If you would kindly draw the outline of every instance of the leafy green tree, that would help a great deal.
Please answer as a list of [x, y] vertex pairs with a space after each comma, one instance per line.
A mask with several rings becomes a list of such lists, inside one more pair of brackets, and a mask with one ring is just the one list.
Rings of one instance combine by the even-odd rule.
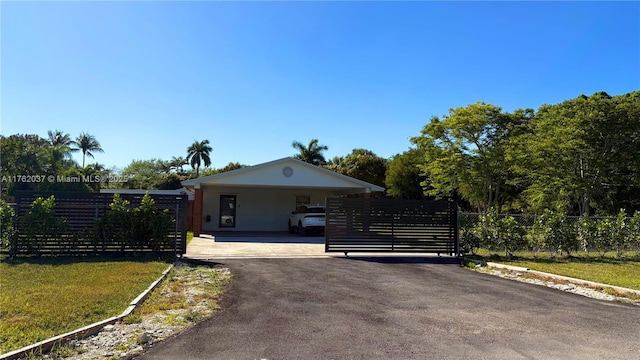
[[411, 140], [424, 154], [424, 161], [418, 165], [422, 175], [429, 179], [429, 183], [422, 183], [426, 195], [438, 197], [452, 196], [456, 190], [479, 210], [484, 211], [493, 206], [501, 207], [507, 200], [505, 189], [510, 176], [509, 169], [504, 157], [506, 141], [513, 133], [518, 131], [522, 123], [531, 112], [523, 110], [513, 114], [503, 113], [500, 107], [480, 102], [452, 110], [442, 118], [434, 117], [423, 129], [421, 135]]
[[322, 152], [328, 150], [328, 147], [324, 145], [320, 145], [318, 139], [312, 139], [307, 146], [297, 141], [292, 142], [292, 147], [300, 152], [293, 157], [295, 158], [314, 165], [322, 165], [326, 164], [326, 160]]
[[76, 139], [73, 143], [75, 150], [79, 150], [83, 153], [83, 158], [82, 167], [85, 168], [85, 161], [86, 155], [94, 159], [94, 153], [104, 152], [100, 144], [93, 135], [82, 132]]
[[515, 138], [513, 142], [520, 145], [510, 147], [507, 151], [516, 178], [525, 179], [526, 188], [522, 193], [528, 208], [536, 212], [552, 208], [576, 214], [602, 213], [613, 214], [622, 206], [637, 209], [640, 204], [637, 199], [640, 194], [640, 144], [637, 140], [640, 136], [640, 91], [613, 98], [602, 91], [589, 97], [583, 95], [559, 104], [541, 106], [529, 124], [528, 131]]
[[187, 150], [188, 155], [186, 159], [190, 162], [191, 166], [195, 168], [196, 172], [195, 177], [199, 177], [200, 167], [203, 162], [205, 167], [211, 166], [210, 154], [213, 148], [209, 144], [209, 140], [204, 140], [199, 142], [195, 141]]
[[420, 199], [424, 198], [423, 188], [421, 184], [428, 184], [427, 180], [417, 165], [424, 164], [424, 154], [422, 150], [418, 149], [410, 149], [393, 157], [389, 163], [386, 174], [385, 183], [387, 190], [387, 195], [391, 197], [405, 199]]
[[149, 160], [134, 160], [126, 167], [121, 171], [120, 176], [129, 178], [126, 183], [119, 184], [115, 184], [116, 186], [120, 185], [122, 187], [132, 189], [156, 189], [156, 185], [162, 182], [164, 177], [166, 176], [164, 164], [160, 159], [151, 159]]
[[175, 173], [166, 174], [162, 175], [160, 179], [155, 183], [153, 187], [159, 190], [174, 190], [182, 188], [182, 181], [186, 180], [185, 177]]
[[384, 186], [384, 182], [387, 168], [387, 160], [378, 156], [370, 150], [362, 149], [354, 149], [353, 151], [338, 162], [334, 162], [330, 165], [325, 165], [325, 167], [331, 170], [351, 177], [377, 185]]

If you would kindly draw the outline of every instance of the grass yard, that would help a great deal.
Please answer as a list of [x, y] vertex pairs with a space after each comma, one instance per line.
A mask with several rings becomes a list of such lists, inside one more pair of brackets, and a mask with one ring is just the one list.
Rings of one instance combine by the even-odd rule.
[[78, 328], [122, 313], [131, 301], [149, 286], [169, 266], [168, 262], [155, 260], [127, 259], [118, 260], [97, 258], [43, 258], [7, 260], [3, 259], [0, 263], [0, 353], [4, 353]]
[[534, 270], [566, 276], [623, 287], [640, 290], [640, 257], [630, 255], [626, 258], [616, 259], [614, 253], [607, 254], [604, 259], [593, 254], [579, 253], [574, 257], [568, 258], [562, 257], [552, 258], [547, 254], [540, 254], [536, 259], [529, 253], [517, 253], [515, 259], [509, 259], [502, 256], [490, 255], [488, 251], [481, 250], [477, 253], [486, 259], [486, 260], [511, 265], [525, 267]]

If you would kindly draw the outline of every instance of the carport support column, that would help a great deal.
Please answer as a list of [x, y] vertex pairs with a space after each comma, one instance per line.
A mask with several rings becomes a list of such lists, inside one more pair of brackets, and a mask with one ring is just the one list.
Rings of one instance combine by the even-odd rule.
[[195, 197], [193, 207], [193, 228], [194, 236], [200, 236], [201, 231], [202, 227], [203, 215], [203, 195], [202, 190], [200, 186], [196, 185], [195, 192]]

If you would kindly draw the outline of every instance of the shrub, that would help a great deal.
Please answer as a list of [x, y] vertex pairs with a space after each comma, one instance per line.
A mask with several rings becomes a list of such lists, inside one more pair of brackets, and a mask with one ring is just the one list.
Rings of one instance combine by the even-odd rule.
[[579, 247], [578, 238], [575, 230], [573, 226], [568, 220], [566, 215], [562, 212], [554, 212], [546, 210], [540, 221], [542, 222], [542, 235], [545, 246], [551, 253], [557, 253], [562, 254], [562, 250], [566, 252], [568, 256], [571, 256], [571, 252], [577, 251]]
[[526, 245], [526, 230], [511, 216], [498, 220], [498, 246], [502, 248], [505, 252], [505, 256], [512, 256], [515, 251], [523, 249]]
[[14, 223], [16, 216], [14, 209], [10, 206], [3, 200], [0, 200], [0, 247], [4, 249], [13, 249], [15, 240], [15, 230]]
[[640, 211], [635, 211], [633, 217], [629, 221], [629, 230], [628, 234], [629, 238], [629, 245], [630, 249], [636, 250], [636, 255], [640, 255]]
[[598, 222], [586, 214], [576, 223], [576, 234], [581, 248], [586, 251], [590, 251], [593, 249], [597, 248], [598, 228], [597, 230]]
[[168, 210], [161, 211], [155, 208], [153, 199], [147, 192], [143, 197], [139, 206], [133, 209], [130, 208], [130, 202], [122, 199], [119, 194], [115, 194], [109, 210], [103, 217], [97, 220], [94, 226], [95, 241], [100, 242], [104, 245], [109, 244], [121, 244], [123, 252], [127, 246], [133, 249], [141, 249], [148, 248], [158, 252], [163, 248], [171, 229], [172, 219], [168, 214]]
[[495, 209], [491, 208], [487, 213], [488, 214], [481, 215], [478, 223], [475, 228], [475, 231], [479, 239], [480, 246], [492, 251], [499, 251], [499, 232], [498, 215]]
[[459, 234], [460, 244], [460, 252], [464, 254], [471, 253], [475, 255], [477, 251], [481, 246], [480, 239], [477, 234], [477, 232], [474, 224], [471, 223], [467, 217], [460, 217], [460, 230]]
[[155, 202], [147, 192], [144, 196], [139, 207], [133, 210], [133, 236], [136, 242], [147, 246], [155, 251], [161, 250], [162, 246], [171, 230], [172, 221], [167, 209], [161, 211], [155, 208]]
[[616, 252], [616, 256], [620, 258], [626, 249], [628, 241], [629, 230], [627, 224], [626, 213], [624, 209], [620, 209], [616, 218], [612, 222], [612, 226], [609, 233], [611, 238], [610, 237], [610, 242], [613, 248]]
[[59, 240], [63, 234], [68, 234], [69, 228], [66, 219], [55, 216], [55, 199], [53, 195], [46, 199], [39, 197], [35, 199], [26, 215], [19, 217], [21, 228], [24, 232], [27, 250], [28, 252], [38, 254], [43, 244], [52, 240]]

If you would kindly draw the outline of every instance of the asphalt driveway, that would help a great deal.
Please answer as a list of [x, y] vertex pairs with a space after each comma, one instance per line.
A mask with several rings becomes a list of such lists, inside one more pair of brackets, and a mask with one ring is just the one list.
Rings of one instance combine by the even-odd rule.
[[623, 359], [640, 358], [640, 307], [596, 300], [547, 288], [508, 280], [463, 269], [448, 258], [321, 258], [317, 259], [255, 259], [225, 260], [224, 265], [230, 268], [234, 277], [221, 305], [221, 310], [212, 318], [155, 346], [139, 358], [146, 359], [462, 359]]

